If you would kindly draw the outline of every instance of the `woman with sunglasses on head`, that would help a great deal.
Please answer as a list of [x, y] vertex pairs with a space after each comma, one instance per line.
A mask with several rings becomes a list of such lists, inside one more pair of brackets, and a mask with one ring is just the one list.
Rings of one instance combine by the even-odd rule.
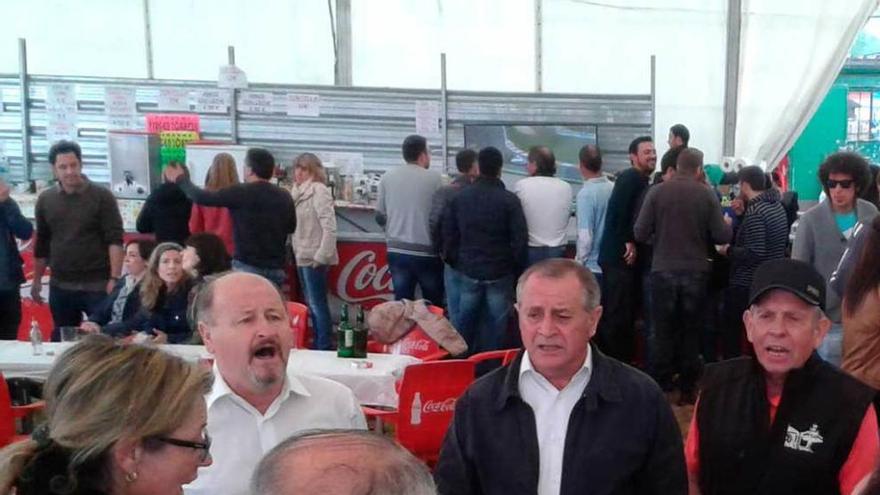
[[[857, 224], [869, 222], [877, 215], [877, 209], [873, 204], [858, 198], [859, 194], [868, 184], [870, 175], [868, 161], [856, 152], [839, 152], [828, 156], [819, 168], [819, 178], [827, 198], [801, 216], [796, 227], [791, 257], [812, 264], [829, 282], [849, 243]], [[841, 313], [840, 295], [833, 290], [828, 290], [826, 300], [826, 314], [832, 320], [833, 326], [817, 351], [825, 360], [839, 366], [841, 361], [842, 318]]]
[[94, 335], [73, 346], [58, 358], [50, 373], [44, 389], [46, 404], [46, 422], [35, 429], [31, 440], [15, 443], [0, 450], [0, 493], [22, 495], [173, 495], [181, 493], [182, 486], [196, 479], [198, 468], [211, 465], [210, 440], [205, 434], [206, 410], [204, 395], [211, 391], [212, 375], [206, 370], [153, 347], [117, 344], [107, 337]]

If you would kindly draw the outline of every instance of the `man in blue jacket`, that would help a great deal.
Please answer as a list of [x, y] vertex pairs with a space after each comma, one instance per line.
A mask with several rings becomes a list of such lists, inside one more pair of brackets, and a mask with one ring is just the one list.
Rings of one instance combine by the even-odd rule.
[[17, 204], [10, 196], [10, 187], [0, 178], [0, 340], [15, 340], [21, 317], [20, 286], [25, 280], [22, 268], [22, 262], [15, 239], [27, 240], [31, 238], [33, 231], [33, 225], [23, 217]]
[[520, 329], [525, 351], [514, 362], [479, 379], [458, 399], [435, 472], [439, 492], [444, 495], [527, 495], [653, 494], [674, 495], [687, 494], [687, 482], [680, 430], [661, 390], [651, 378], [637, 370], [608, 357], [589, 344], [602, 313], [597, 282], [588, 268], [572, 260], [551, 258], [529, 268], [518, 281], [517, 294]]

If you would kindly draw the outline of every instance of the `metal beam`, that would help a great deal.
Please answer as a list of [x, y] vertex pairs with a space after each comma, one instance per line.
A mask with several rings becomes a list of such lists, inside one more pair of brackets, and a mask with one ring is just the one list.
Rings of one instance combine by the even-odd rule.
[[742, 13], [742, 0], [728, 0], [727, 20], [726, 59], [723, 136], [723, 156], [736, 156], [737, 99], [738, 100], [741, 33]]
[[352, 71], [353, 62], [352, 53], [352, 34], [351, 11], [351, 0], [335, 0], [336, 4], [335, 29], [335, 40], [336, 60], [334, 72], [334, 83], [339, 86], [351, 86], [353, 82]]
[[21, 118], [21, 133], [22, 155], [22, 164], [25, 176], [25, 180], [30, 181], [33, 174], [31, 158], [30, 131], [29, 85], [27, 58], [27, 51], [26, 40], [19, 37], [18, 42], [19, 72], [19, 83]]
[[[230, 132], [231, 140], [234, 144], [238, 144], [238, 129], [237, 106], [237, 98], [238, 90], [233, 87], [230, 91], [230, 106], [229, 110], [230, 120]], [[229, 45], [227, 49], [228, 57], [227, 65], [235, 66], [235, 51], [234, 46]]]
[[150, 0], [143, 0], [142, 4], [143, 6], [144, 31], [145, 41], [145, 51], [147, 75], [148, 79], [154, 79], [154, 65], [152, 43], [151, 21], [150, 14]]
[[440, 57], [441, 71], [441, 121], [442, 145], [443, 167], [444, 174], [448, 172], [448, 127], [447, 123], [448, 113], [447, 84], [446, 57], [446, 53], [441, 53]]
[[535, 38], [535, 92], [542, 92], [543, 68], [543, 0], [534, 0]]
[[650, 85], [651, 107], [651, 117], [650, 136], [654, 136], [656, 125], [656, 55], [652, 54], [650, 58]]

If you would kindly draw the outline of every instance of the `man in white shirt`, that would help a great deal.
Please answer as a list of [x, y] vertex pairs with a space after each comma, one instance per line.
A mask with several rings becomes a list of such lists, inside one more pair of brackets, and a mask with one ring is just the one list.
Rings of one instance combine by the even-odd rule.
[[565, 251], [567, 230], [571, 215], [572, 189], [566, 182], [554, 177], [556, 170], [556, 161], [553, 152], [547, 147], [540, 146], [529, 149], [527, 171], [533, 176], [522, 179], [514, 185], [513, 192], [520, 198], [528, 227], [528, 266], [544, 259], [562, 257]]
[[572, 259], [549, 259], [534, 265], [521, 276], [517, 288], [517, 309], [525, 352], [507, 366], [491, 372], [474, 383], [456, 402], [453, 420], [447, 432], [434, 477], [441, 495], [500, 495], [513, 494], [562, 495], [585, 493], [679, 495], [688, 493], [680, 430], [662, 391], [650, 377], [601, 353], [589, 344], [602, 313], [599, 289], [592, 272]]
[[287, 363], [293, 339], [285, 306], [277, 289], [266, 279], [254, 274], [235, 271], [208, 283], [195, 301], [198, 318], [198, 328], [207, 349], [214, 357], [215, 382], [212, 391], [206, 398], [208, 410], [208, 432], [213, 441], [211, 452], [213, 464], [199, 469], [198, 479], [184, 489], [187, 494], [234, 495], [248, 495], [248, 480], [261, 457], [283, 440], [299, 431], [314, 429], [350, 428], [365, 429], [366, 423], [354, 395], [345, 386], [322, 378], [304, 375], [296, 376], [287, 373]]

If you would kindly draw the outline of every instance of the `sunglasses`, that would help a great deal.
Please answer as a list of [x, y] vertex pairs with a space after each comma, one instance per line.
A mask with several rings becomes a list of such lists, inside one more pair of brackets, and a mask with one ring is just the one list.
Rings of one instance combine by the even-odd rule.
[[166, 437], [155, 437], [156, 440], [171, 445], [199, 450], [201, 450], [200, 457], [200, 462], [205, 462], [210, 455], [211, 439], [209, 435], [205, 432], [204, 437], [204, 442], [196, 442]]
[[842, 187], [844, 189], [848, 189], [852, 187], [855, 181], [851, 179], [845, 180], [837, 180], [829, 179], [825, 182], [829, 190], [834, 188], [838, 186]]

